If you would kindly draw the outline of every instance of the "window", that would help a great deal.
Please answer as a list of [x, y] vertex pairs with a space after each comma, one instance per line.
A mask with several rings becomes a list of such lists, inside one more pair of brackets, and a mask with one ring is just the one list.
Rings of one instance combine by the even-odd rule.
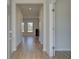
[[24, 22], [21, 23], [22, 32], [24, 32]]
[[28, 32], [33, 32], [33, 22], [26, 23], [28, 24]]

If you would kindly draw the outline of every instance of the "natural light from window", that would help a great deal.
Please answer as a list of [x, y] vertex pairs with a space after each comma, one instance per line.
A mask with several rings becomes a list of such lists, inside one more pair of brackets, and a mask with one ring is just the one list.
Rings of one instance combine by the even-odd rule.
[[28, 25], [28, 32], [33, 32], [33, 22], [29, 22], [27, 23]]
[[21, 23], [22, 31], [23, 33], [24, 31], [24, 22]]

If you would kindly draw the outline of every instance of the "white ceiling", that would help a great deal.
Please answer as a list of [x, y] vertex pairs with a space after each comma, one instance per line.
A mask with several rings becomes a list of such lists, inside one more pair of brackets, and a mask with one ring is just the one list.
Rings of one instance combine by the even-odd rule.
[[15, 0], [16, 3], [21, 4], [38, 4], [42, 3], [43, 5], [44, 1], [45, 0]]
[[[17, 6], [21, 11], [23, 15], [24, 18], [30, 18], [39, 17], [39, 13], [42, 6], [42, 4], [18, 4]], [[31, 8], [31, 10], [28, 9]]]

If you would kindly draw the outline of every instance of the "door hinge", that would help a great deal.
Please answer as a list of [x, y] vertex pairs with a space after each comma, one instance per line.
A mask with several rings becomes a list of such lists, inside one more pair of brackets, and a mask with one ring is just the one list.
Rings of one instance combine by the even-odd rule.
[[55, 10], [56, 9], [52, 9], [53, 13]]
[[54, 45], [52, 48], [53, 49], [55, 49]]

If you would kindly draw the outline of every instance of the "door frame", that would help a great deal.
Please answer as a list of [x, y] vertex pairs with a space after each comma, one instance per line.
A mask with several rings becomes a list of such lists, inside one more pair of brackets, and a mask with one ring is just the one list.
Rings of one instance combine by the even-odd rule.
[[[11, 14], [12, 26], [12, 46], [11, 50], [12, 48], [11, 52], [17, 51], [16, 50], [16, 4], [24, 4], [20, 2], [21, 3], [16, 3], [16, 1], [15, 0], [11, 0]], [[34, 3], [30, 2], [32, 3], [23, 3], [26, 4], [45, 4], [43, 3], [38, 3], [34, 2], [36, 3], [32, 2]]]
[[[12, 49], [12, 53], [13, 51], [16, 51], [16, 3], [15, 3], [17, 1], [13, 0], [11, 2], [12, 5], [11, 5], [12, 7], [11, 7], [11, 20], [12, 20], [12, 35], [13, 37], [12, 37], [12, 48], [11, 49]], [[43, 51], [46, 51], [46, 10], [45, 9], [46, 9], [46, 0], [44, 0], [44, 2], [42, 3], [43, 4], [43, 11], [45, 12], [43, 14], [44, 14], [44, 20], [43, 21], [44, 28], [43, 31], [44, 31], [44, 40], [43, 40]], [[55, 45], [55, 42], [54, 41], [56, 40], [53, 41], [53, 39], [50, 39], [51, 37], [49, 38], [50, 39], [49, 43], [50, 42], [50, 47], [49, 47], [50, 48], [49, 56], [54, 56], [55, 55], [55, 53], [53, 54], [53, 51], [52, 50], [54, 50], [55, 51], [54, 48], [55, 48], [55, 46], [52, 46], [53, 45], [52, 42], [54, 42], [54, 45]], [[51, 0], [52, 2], [49, 5], [52, 4], [52, 6], [56, 3], [56, 0]], [[55, 28], [52, 28], [50, 27], [50, 29], [52, 31], [53, 29], [55, 30]], [[52, 33], [50, 33], [50, 31], [49, 31], [49, 35], [51, 35]], [[52, 20], [50, 19], [50, 23]], [[51, 51], [52, 51], [52, 54]], [[56, 17], [54, 16], [54, 17]], [[49, 23], [51, 25], [51, 24]], [[51, 10], [52, 11], [52, 10]], [[52, 16], [51, 16], [52, 17]], [[54, 23], [55, 23], [55, 22]], [[55, 26], [55, 25], [54, 25]], [[52, 44], [52, 45], [51, 45]]]
[[55, 3], [52, 4], [51, 2], [49, 5], [49, 40], [50, 48], [49, 46], [50, 49], [49, 56], [55, 56]]

